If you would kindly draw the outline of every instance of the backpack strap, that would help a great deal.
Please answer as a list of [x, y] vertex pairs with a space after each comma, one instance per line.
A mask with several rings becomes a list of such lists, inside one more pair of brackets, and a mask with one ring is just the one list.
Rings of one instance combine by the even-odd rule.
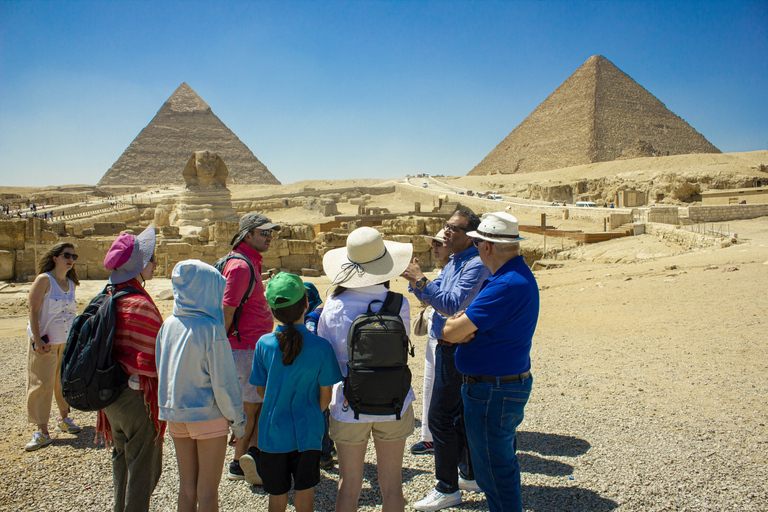
[[240, 334], [238, 326], [242, 311], [245, 304], [249, 299], [255, 288], [255, 270], [250, 260], [245, 256], [238, 253], [230, 253], [225, 260], [224, 266], [226, 266], [227, 262], [232, 259], [238, 259], [246, 262], [250, 272], [250, 280], [248, 289], [241, 299], [240, 303], [235, 310], [232, 321], [231, 332], [230, 334], [235, 335], [239, 344], [241, 341]]
[[402, 305], [404, 295], [390, 291], [388, 291], [387, 295], [383, 304], [379, 312], [387, 312], [399, 316]]

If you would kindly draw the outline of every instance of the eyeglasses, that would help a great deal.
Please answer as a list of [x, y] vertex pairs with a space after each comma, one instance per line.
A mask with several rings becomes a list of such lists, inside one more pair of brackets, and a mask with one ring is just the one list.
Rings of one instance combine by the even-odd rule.
[[436, 240], [432, 240], [431, 244], [435, 247], [442, 247], [444, 243]]
[[447, 231], [456, 232], [457, 230], [461, 230], [465, 232], [467, 231], [467, 227], [458, 226], [446, 223], [444, 225], [444, 229]]
[[74, 261], [76, 261], [77, 260], [79, 256], [75, 253], [63, 252], [58, 256], [61, 256], [65, 258], [66, 259], [71, 259]]

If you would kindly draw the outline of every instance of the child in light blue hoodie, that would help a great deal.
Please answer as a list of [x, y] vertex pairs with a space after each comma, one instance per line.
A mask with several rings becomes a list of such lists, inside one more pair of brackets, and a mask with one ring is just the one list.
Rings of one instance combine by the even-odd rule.
[[231, 428], [237, 438], [244, 437], [246, 419], [233, 356], [224, 326], [222, 303], [226, 280], [214, 267], [198, 260], [186, 260], [178, 263], [173, 269], [172, 284], [174, 295], [174, 314], [166, 319], [158, 334], [155, 353], [158, 376], [159, 418], [168, 422], [170, 434], [174, 441], [180, 476], [178, 510], [213, 510], [218, 510], [218, 491], [227, 445], [227, 437]]

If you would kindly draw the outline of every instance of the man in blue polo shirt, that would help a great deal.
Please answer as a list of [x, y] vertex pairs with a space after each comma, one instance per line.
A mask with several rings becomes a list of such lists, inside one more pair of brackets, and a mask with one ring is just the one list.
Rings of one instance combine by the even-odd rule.
[[462, 397], [464, 404], [464, 422], [477, 482], [486, 495], [490, 511], [522, 511], [520, 469], [516, 454], [516, 429], [522, 421], [532, 386], [530, 352], [539, 312], [539, 294], [536, 280], [520, 254], [518, 224], [516, 217], [504, 212], [484, 214], [478, 229], [467, 234], [478, 249], [480, 259], [492, 273], [473, 302], [461, 313], [446, 321], [442, 334], [442, 339], [459, 344], [455, 356], [456, 367], [463, 375]]

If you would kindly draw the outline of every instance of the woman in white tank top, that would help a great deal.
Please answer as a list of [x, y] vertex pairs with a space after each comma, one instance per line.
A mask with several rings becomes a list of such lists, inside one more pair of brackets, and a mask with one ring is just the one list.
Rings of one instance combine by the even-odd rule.
[[76, 315], [75, 287], [80, 284], [74, 266], [77, 256], [72, 243], [59, 243], [47, 251], [38, 262], [38, 274], [29, 291], [29, 321], [27, 329], [29, 339], [27, 369], [27, 405], [29, 421], [39, 427], [32, 439], [24, 448], [28, 451], [36, 450], [52, 442], [48, 428], [52, 395], [55, 396], [60, 415], [56, 428], [66, 433], [75, 434], [81, 430], [68, 416], [69, 408], [62, 395], [60, 377], [61, 360], [68, 334]]

